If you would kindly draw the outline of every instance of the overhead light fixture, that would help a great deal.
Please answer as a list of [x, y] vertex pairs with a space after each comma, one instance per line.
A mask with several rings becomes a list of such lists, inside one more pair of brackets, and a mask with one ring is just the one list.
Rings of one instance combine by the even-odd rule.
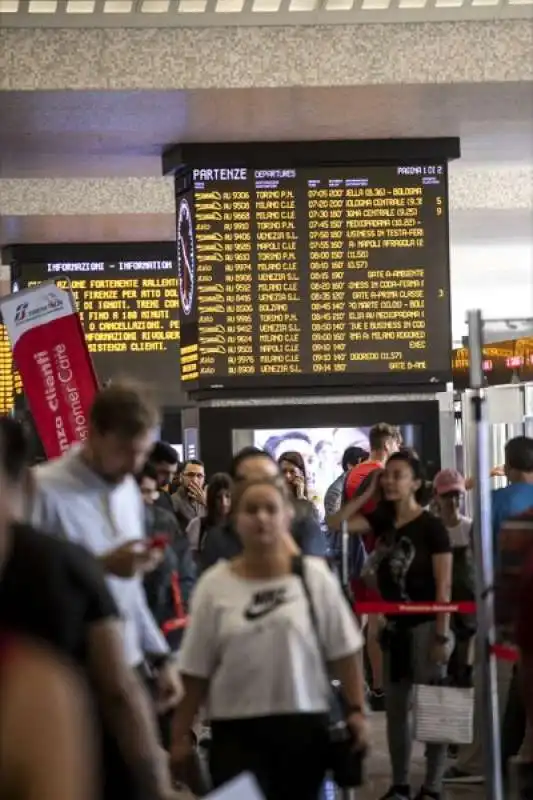
[[463, 6], [463, 0], [435, 0], [435, 7], [440, 8], [458, 8]]
[[317, 0], [290, 0], [289, 7], [289, 12], [308, 12], [315, 11], [316, 9]]
[[274, 13], [278, 11], [281, 4], [281, 0], [254, 0], [253, 7], [253, 12], [260, 13]]
[[17, 13], [19, 4], [19, 0], [0, 0], [0, 13]]
[[390, 5], [390, 0], [363, 0], [361, 7], [362, 10], [387, 10]]
[[533, 0], [508, 0], [509, 5], [533, 5]]
[[180, 0], [178, 11], [181, 13], [204, 13], [206, 10], [207, 0]]
[[244, 4], [244, 0], [217, 0], [215, 9], [216, 13], [239, 13], [242, 11]]
[[104, 13], [115, 14], [127, 14], [131, 12], [133, 7], [133, 0], [105, 0], [104, 9]]
[[399, 9], [422, 9], [426, 7], [427, 0], [399, 0]]
[[28, 8], [29, 13], [36, 14], [52, 14], [56, 12], [57, 8], [57, 0], [30, 0]]
[[325, 7], [327, 11], [349, 11], [353, 8], [353, 4], [354, 0], [326, 0], [326, 4]]
[[169, 9], [170, 0], [143, 0], [143, 2], [140, 9], [142, 13], [167, 13]]
[[89, 14], [94, 13], [95, 10], [96, 0], [68, 0], [66, 8], [66, 12], [72, 14]]
[[66, 13], [71, 14], [89, 14], [94, 13], [95, 9], [95, 0], [68, 0], [66, 8]]

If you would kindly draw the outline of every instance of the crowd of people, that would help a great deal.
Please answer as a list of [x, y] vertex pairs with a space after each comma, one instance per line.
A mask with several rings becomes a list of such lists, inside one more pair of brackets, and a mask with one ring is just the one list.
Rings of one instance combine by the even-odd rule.
[[[361, 760], [369, 743], [368, 708], [385, 713], [392, 775], [391, 787], [381, 800], [411, 800], [412, 698], [414, 685], [446, 679], [477, 687], [474, 652], [475, 616], [443, 612], [418, 614], [365, 613], [365, 603], [438, 603], [476, 599], [472, 523], [462, 512], [467, 483], [457, 470], [442, 470], [428, 485], [419, 455], [404, 447], [398, 429], [382, 422], [369, 432], [370, 452], [349, 446], [343, 457], [343, 471], [329, 488], [321, 510], [310, 499], [304, 459], [298, 451], [281, 452], [277, 458], [253, 446], [234, 454], [226, 472], [209, 476], [199, 458], [180, 464], [174, 447], [157, 439], [159, 411], [139, 387], [115, 383], [100, 390], [92, 407], [88, 437], [60, 458], [33, 468], [23, 426], [10, 417], [0, 418], [0, 686], [4, 699], [0, 720], [0, 796], [12, 800], [172, 800], [198, 747], [198, 731], [208, 731], [210, 783], [217, 788], [243, 772], [252, 772], [267, 800], [317, 800], [327, 774], [335, 769], [331, 718], [334, 685], [350, 759]], [[507, 443], [505, 470], [510, 484], [493, 495], [494, 552], [500, 557], [500, 530], [533, 530], [533, 440], [521, 436]], [[416, 800], [440, 800], [444, 783], [483, 781], [479, 717], [474, 742], [454, 753], [444, 744], [427, 744], [424, 784], [417, 788]], [[531, 701], [516, 671], [507, 665], [500, 677], [504, 764], [528, 743], [526, 720]], [[502, 553], [500, 565], [514, 578], [517, 641], [526, 671], [533, 657], [528, 611], [533, 592], [533, 570], [527, 570], [525, 583], [516, 580], [516, 564]], [[349, 585], [339, 581], [341, 540], [349, 532]]]

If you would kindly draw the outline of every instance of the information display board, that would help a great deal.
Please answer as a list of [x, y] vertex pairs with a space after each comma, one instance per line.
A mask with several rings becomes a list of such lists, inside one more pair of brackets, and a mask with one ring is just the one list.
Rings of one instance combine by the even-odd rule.
[[5, 325], [0, 323], [0, 414], [8, 414], [12, 412], [14, 405], [17, 377], [14, 373], [14, 368], [10, 344]]
[[436, 383], [451, 379], [447, 165], [442, 163], [254, 170], [242, 167], [192, 169], [192, 185], [188, 192], [180, 194], [177, 180], [177, 231], [181, 326], [181, 376], [187, 389], [227, 387], [380, 383]]
[[[533, 377], [533, 337], [522, 337], [517, 339], [498, 342], [483, 346], [483, 360], [482, 364], [486, 385], [491, 386], [531, 381]], [[452, 365], [454, 389], [463, 390], [470, 386], [469, 367], [469, 352], [467, 348], [460, 348], [453, 351]]]
[[179, 378], [179, 305], [178, 284], [175, 263], [171, 261], [117, 261], [98, 261], [84, 262], [53, 262], [34, 264], [20, 264], [18, 288], [30, 287], [46, 280], [56, 280], [60, 286], [70, 284], [83, 325], [98, 377], [101, 383], [120, 376], [126, 376], [141, 380], [151, 386], [163, 406], [179, 406], [183, 400]]

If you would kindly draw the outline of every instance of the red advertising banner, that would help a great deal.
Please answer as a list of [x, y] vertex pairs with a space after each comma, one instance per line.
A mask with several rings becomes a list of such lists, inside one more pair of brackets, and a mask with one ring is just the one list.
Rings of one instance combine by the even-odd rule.
[[54, 282], [49, 282], [8, 296], [0, 301], [0, 307], [13, 350], [14, 360], [21, 375], [25, 394], [48, 459], [60, 456], [74, 443], [82, 441], [87, 437], [89, 413], [98, 386], [96, 377], [80, 320], [70, 290], [59, 288]]

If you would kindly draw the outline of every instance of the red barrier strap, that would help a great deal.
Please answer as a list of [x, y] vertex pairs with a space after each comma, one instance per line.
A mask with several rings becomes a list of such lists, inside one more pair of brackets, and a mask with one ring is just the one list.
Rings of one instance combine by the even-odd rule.
[[[466, 602], [445, 604], [433, 603], [390, 603], [378, 601], [357, 603], [356, 607], [359, 614], [395, 614], [399, 615], [416, 614], [449, 613], [475, 614], [477, 605], [473, 602]], [[164, 623], [162, 629], [165, 634], [187, 627], [189, 620], [188, 616], [184, 614], [178, 580], [174, 582], [177, 617]], [[518, 652], [516, 648], [506, 645], [493, 645], [490, 652], [499, 660], [514, 663], [518, 660]]]
[[375, 602], [367, 602], [355, 603], [355, 607], [358, 614], [393, 614], [391, 615], [416, 614], [452, 613], [471, 614], [476, 614], [476, 604], [473, 602], [465, 602], [445, 604], [434, 603], [393, 603], [377, 601]]
[[[400, 615], [446, 613], [476, 614], [476, 604], [472, 602], [465, 602], [445, 604], [433, 603], [391, 603], [379, 601], [375, 602], [363, 602], [354, 604], [358, 615], [371, 614], [383, 614]], [[512, 646], [504, 645], [493, 645], [490, 652], [499, 660], [515, 663], [518, 659], [518, 650]]]
[[188, 625], [189, 618], [185, 611], [182, 596], [178, 573], [173, 571], [171, 580], [173, 600], [174, 603], [175, 617], [163, 623], [161, 627], [164, 634], [167, 635], [173, 631], [185, 629]]
[[518, 653], [517, 649], [511, 646], [505, 645], [495, 645], [490, 648], [493, 655], [499, 660], [506, 661], [511, 663], [515, 663], [518, 659]]
[[183, 618], [177, 618], [169, 620], [163, 623], [161, 627], [162, 632], [166, 635], [177, 630], [184, 630], [188, 625], [189, 620], [187, 616]]

